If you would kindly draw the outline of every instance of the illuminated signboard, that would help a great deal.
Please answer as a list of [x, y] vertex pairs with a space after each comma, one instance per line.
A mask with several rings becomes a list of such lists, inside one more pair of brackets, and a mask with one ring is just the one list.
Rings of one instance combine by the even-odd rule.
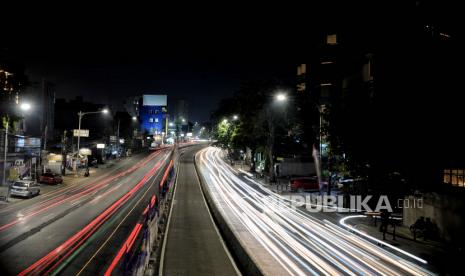
[[143, 95], [143, 105], [146, 106], [167, 106], [167, 95]]

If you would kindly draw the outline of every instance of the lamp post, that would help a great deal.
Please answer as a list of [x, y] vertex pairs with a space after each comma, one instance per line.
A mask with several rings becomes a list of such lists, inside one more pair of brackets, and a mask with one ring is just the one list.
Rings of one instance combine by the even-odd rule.
[[[268, 145], [268, 157], [270, 162], [269, 173], [270, 173], [270, 177], [273, 178], [274, 174], [274, 173], [273, 150], [275, 141], [275, 117], [272, 110], [271, 109], [271, 102], [267, 107], [266, 109], [268, 126], [269, 130]], [[274, 95], [274, 102], [281, 104], [287, 102], [288, 98], [288, 96], [284, 93], [280, 92]]]
[[[7, 114], [6, 118], [5, 135], [4, 143], [3, 170], [2, 185], [6, 185], [7, 184], [6, 179], [6, 165], [7, 161], [8, 145], [8, 135], [10, 120], [10, 118]], [[20, 109], [24, 111], [27, 111], [31, 109], [31, 104], [27, 103], [23, 103], [20, 105]], [[10, 185], [7, 185], [7, 194], [5, 200], [7, 202], [10, 194]], [[24, 125], [24, 119], [23, 121], [23, 127]]]
[[31, 105], [28, 103], [22, 103], [20, 106], [20, 108], [23, 112], [22, 117], [23, 115], [22, 123], [23, 131], [25, 134], [26, 130], [26, 125], [25, 116], [24, 112], [29, 110], [31, 109]]
[[[79, 111], [78, 114], [79, 119], [78, 122], [78, 132], [77, 151], [77, 156], [79, 156], [80, 145], [81, 123], [82, 118], [84, 115], [91, 114], [104, 113], [104, 114], [108, 113], [108, 109], [104, 109], [100, 111], [86, 112]], [[76, 176], [78, 176], [77, 167], [77, 159], [75, 162], [75, 172]]]
[[[8, 146], [7, 148], [8, 142], [8, 138], [9, 120], [9, 116], [6, 117], [5, 136], [4, 152], [3, 169], [3, 176], [2, 185], [8, 184], [6, 182], [6, 166], [7, 154]], [[8, 185], [7, 190], [7, 194], [5, 200], [6, 201], [8, 201], [9, 196], [10, 192], [10, 185]]]
[[[314, 102], [312, 102], [313, 104], [317, 109], [319, 113], [318, 142], [319, 143], [318, 148], [318, 160], [314, 161], [318, 161], [317, 170], [317, 174], [320, 184], [320, 188], [321, 186], [322, 162], [323, 148], [323, 140], [322, 142], [323, 137], [322, 133], [323, 123], [323, 114], [325, 111], [325, 105]], [[331, 189], [331, 171], [328, 183], [329, 181], [327, 188], [327, 194], [330, 195]]]
[[120, 152], [121, 147], [119, 138], [120, 128], [120, 119], [118, 119], [117, 132], [117, 147], [118, 154], [119, 156]]

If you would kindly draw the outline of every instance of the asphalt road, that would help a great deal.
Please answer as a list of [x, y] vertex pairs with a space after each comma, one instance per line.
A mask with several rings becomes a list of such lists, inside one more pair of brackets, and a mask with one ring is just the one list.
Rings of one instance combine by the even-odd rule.
[[4, 275], [23, 273], [50, 273], [91, 275], [100, 274], [110, 263], [141, 215], [151, 196], [157, 192], [159, 180], [169, 159], [171, 149], [167, 148], [148, 154], [127, 159], [110, 171], [96, 178], [42, 195], [31, 200], [0, 209], [0, 265]]
[[193, 147], [186, 150], [180, 158], [178, 175], [171, 213], [168, 221], [168, 225], [165, 242], [165, 247], [162, 253], [160, 268], [160, 275], [236, 275], [239, 273], [223, 242], [210, 214], [202, 193], [194, 165], [194, 154], [202, 147]]
[[296, 202], [290, 200], [272, 192], [250, 178], [239, 174], [226, 163], [223, 158], [223, 152], [217, 148], [210, 147], [199, 152], [197, 158], [199, 165], [200, 171], [215, 202], [220, 202], [226, 220], [239, 222], [232, 225], [241, 233], [240, 237], [245, 237], [248, 232], [247, 239], [242, 239], [246, 246], [248, 252], [258, 262], [258, 266], [264, 271], [269, 271], [269, 263], [262, 263], [262, 256], [269, 253], [274, 259], [273, 264], [287, 271], [287, 275], [434, 275], [427, 269], [427, 265], [422, 259], [407, 252], [397, 255], [386, 250], [375, 242], [356, 235], [346, 230], [338, 225], [295, 206]]

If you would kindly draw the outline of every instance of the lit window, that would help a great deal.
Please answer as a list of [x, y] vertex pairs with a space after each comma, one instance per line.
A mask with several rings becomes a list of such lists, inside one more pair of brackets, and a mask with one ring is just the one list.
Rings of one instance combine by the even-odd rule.
[[155, 118], [155, 122], [158, 123], [159, 122], [158, 118]]
[[306, 74], [306, 64], [302, 64], [298, 66], [297, 70], [297, 74], [298, 76]]
[[153, 123], [153, 118], [149, 118], [149, 122], [152, 123]]
[[335, 34], [331, 34], [333, 35], [327, 35], [327, 44], [330, 45], [336, 45], [337, 43], [337, 35]]
[[453, 186], [460, 187], [465, 187], [465, 170], [461, 169], [445, 169], [444, 172], [443, 182], [446, 184], [449, 184]]

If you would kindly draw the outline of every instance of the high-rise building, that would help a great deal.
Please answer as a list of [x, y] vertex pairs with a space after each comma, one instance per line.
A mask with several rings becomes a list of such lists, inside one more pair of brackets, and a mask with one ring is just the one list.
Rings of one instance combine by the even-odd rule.
[[189, 118], [189, 106], [187, 101], [183, 99], [178, 99], [180, 100], [177, 100], [175, 105], [174, 106], [174, 120], [184, 126], [186, 126], [188, 124]]
[[126, 98], [126, 99], [124, 103], [124, 107], [126, 111], [127, 112], [133, 117], [138, 117], [139, 115], [139, 103], [142, 99], [141, 96], [134, 96]]
[[55, 85], [47, 80], [43, 79], [42, 82], [42, 91], [41, 100], [42, 110], [41, 115], [40, 122], [41, 134], [42, 132], [45, 140], [53, 138], [54, 130], [55, 103]]
[[166, 122], [168, 118], [167, 101], [167, 95], [162, 95], [144, 94], [141, 101], [139, 101], [139, 118], [141, 126], [141, 131], [149, 134], [150, 135], [161, 136], [166, 134]]

